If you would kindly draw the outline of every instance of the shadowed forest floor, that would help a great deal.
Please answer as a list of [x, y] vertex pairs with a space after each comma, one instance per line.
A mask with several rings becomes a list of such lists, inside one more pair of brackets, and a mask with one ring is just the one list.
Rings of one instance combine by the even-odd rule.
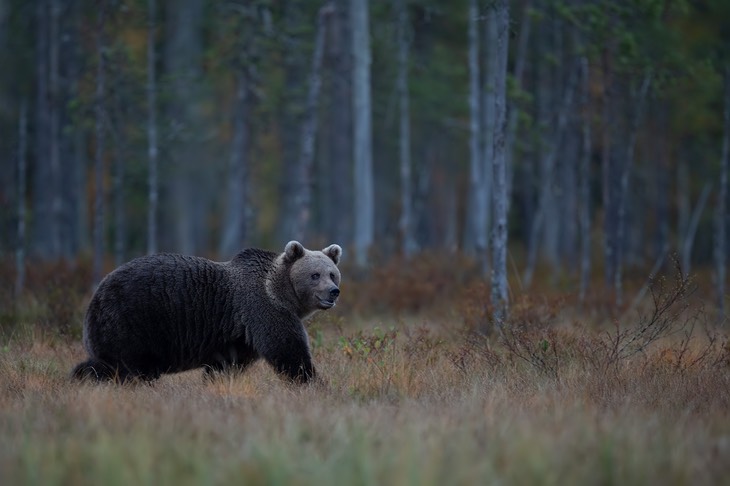
[[[467, 300], [448, 310], [414, 313], [393, 312], [367, 317], [350, 314], [344, 302], [333, 312], [320, 314], [309, 326], [316, 366], [325, 383], [299, 387], [288, 385], [262, 362], [240, 376], [224, 375], [206, 382], [200, 370], [164, 377], [152, 385], [93, 385], [70, 382], [68, 372], [84, 355], [79, 337], [80, 321], [65, 335], [37, 322], [6, 327], [0, 350], [0, 484], [434, 484], [722, 484], [730, 475], [730, 347], [725, 333], [707, 324], [703, 311], [692, 306], [684, 293], [674, 295], [671, 281], [655, 303], [669, 302], [668, 310], [652, 321], [657, 306], [651, 303], [616, 320], [617, 326], [567, 299], [517, 299], [509, 327], [485, 337], [472, 332], [482, 309]], [[653, 340], [645, 337], [658, 329], [662, 332]]]

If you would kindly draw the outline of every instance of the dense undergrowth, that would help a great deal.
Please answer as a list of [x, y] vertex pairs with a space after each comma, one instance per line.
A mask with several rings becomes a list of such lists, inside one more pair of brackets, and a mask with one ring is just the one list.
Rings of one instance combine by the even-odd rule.
[[[289, 386], [261, 362], [241, 376], [225, 375], [206, 382], [199, 371], [166, 376], [151, 386], [86, 385], [68, 381], [68, 371], [84, 354], [79, 338], [84, 307], [89, 297], [88, 272], [83, 264], [30, 268], [27, 291], [16, 300], [2, 281], [2, 341], [0, 345], [0, 483], [12, 484], [492, 484], [718, 484], [730, 476], [730, 345], [723, 325], [706, 306], [702, 284], [671, 268], [653, 282], [644, 301], [616, 310], [609, 293], [597, 291], [581, 304], [570, 290], [514, 291], [510, 320], [499, 330], [489, 323], [488, 290], [468, 261], [424, 256], [405, 268], [402, 262], [387, 263], [368, 277], [344, 278], [342, 301], [334, 311], [320, 314], [308, 325], [315, 361], [324, 382], [304, 387]], [[10, 271], [0, 277], [12, 283]]]

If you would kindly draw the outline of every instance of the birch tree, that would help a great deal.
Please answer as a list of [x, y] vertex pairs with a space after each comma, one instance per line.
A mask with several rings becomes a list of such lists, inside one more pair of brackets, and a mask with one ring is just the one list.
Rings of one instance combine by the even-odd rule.
[[577, 72], [576, 68], [571, 68], [570, 78], [560, 105], [556, 123], [554, 127], [548, 127], [551, 134], [549, 138], [549, 145], [540, 159], [540, 167], [541, 181], [539, 189], [538, 206], [531, 225], [528, 246], [527, 264], [523, 276], [523, 282], [526, 287], [531, 284], [537, 262], [541, 234], [545, 234], [546, 221], [550, 221], [550, 225], [556, 225], [557, 218], [553, 211], [556, 207], [552, 187], [555, 167], [565, 133], [568, 126], [569, 114], [573, 104], [577, 83]]
[[[205, 192], [199, 189], [205, 185], [204, 174], [196, 169], [202, 140], [200, 126], [202, 119], [201, 67], [203, 59], [203, 0], [185, 0], [166, 3], [168, 34], [165, 57], [170, 78], [170, 98], [168, 115], [171, 122], [170, 132], [171, 144], [170, 155], [175, 164], [171, 179], [173, 210], [171, 215], [174, 226], [174, 235], [173, 246], [183, 253], [194, 254], [204, 233], [201, 228], [205, 214]], [[193, 183], [193, 176], [198, 177]], [[195, 183], [196, 190], [192, 190]]]
[[371, 59], [369, 25], [368, 0], [351, 0], [350, 5], [351, 30], [352, 34], [353, 74], [353, 134], [354, 186], [354, 233], [355, 263], [362, 268], [367, 264], [369, 251], [374, 237], [374, 205], [372, 159], [372, 134], [370, 78]]
[[18, 133], [17, 171], [18, 175], [17, 185], [17, 236], [15, 258], [16, 256], [16, 269], [15, 292], [16, 302], [22, 293], [25, 286], [25, 260], [26, 238], [26, 207], [27, 151], [27, 104], [24, 98], [20, 105]]
[[243, 247], [249, 235], [250, 154], [251, 138], [251, 116], [253, 104], [253, 93], [256, 89], [257, 67], [259, 60], [259, 44], [262, 33], [257, 25], [260, 21], [257, 3], [246, 3], [239, 5], [233, 12], [225, 11], [226, 16], [233, 15], [234, 52], [229, 55], [233, 58], [230, 62], [235, 78], [235, 95], [232, 110], [232, 137], [228, 169], [228, 182], [225, 214], [219, 251], [222, 257], [230, 257]]
[[635, 109], [629, 130], [625, 156], [621, 169], [620, 182], [617, 195], [617, 202], [616, 249], [614, 280], [614, 289], [616, 297], [616, 305], [621, 306], [623, 302], [622, 271], [625, 242], [626, 210], [629, 178], [633, 166], [635, 147], [647, 97], [651, 85], [652, 75], [649, 70], [644, 77], [639, 91], [634, 98]]
[[34, 254], [47, 258], [52, 254], [52, 238], [53, 228], [51, 206], [51, 199], [52, 191], [47, 190], [53, 186], [49, 155], [49, 128], [50, 124], [49, 115], [49, 64], [48, 60], [49, 38], [49, 7], [48, 0], [38, 0], [36, 7], [36, 46], [35, 59], [36, 91], [36, 115], [34, 143], [36, 154], [36, 166], [32, 174], [33, 179], [32, 202], [32, 250]]
[[147, 220], [147, 254], [153, 254], [158, 252], [157, 236], [158, 226], [157, 222], [159, 193], [158, 184], [158, 152], [157, 117], [157, 87], [156, 64], [156, 29], [157, 9], [156, 0], [148, 0], [147, 49], [146, 55], [147, 69], [147, 112], [148, 116], [147, 125], [148, 159], [148, 197]]
[[499, 329], [506, 318], [508, 300], [507, 271], [507, 245], [508, 241], [507, 224], [508, 205], [507, 200], [506, 167], [506, 148], [505, 144], [506, 128], [506, 85], [508, 54], [509, 26], [509, 0], [496, 0], [495, 11], [497, 24], [496, 63], [495, 97], [494, 158], [493, 162], [494, 196], [493, 256], [492, 263], [492, 300], [494, 322]]
[[708, 180], [704, 185], [702, 190], [694, 207], [691, 212], [683, 238], [681, 249], [681, 266], [682, 270], [685, 274], [689, 274], [691, 270], [691, 262], [692, 251], [699, 223], [712, 190], [712, 185]]
[[492, 184], [494, 145], [495, 115], [497, 67], [496, 50], [497, 34], [497, 20], [495, 10], [490, 6], [483, 19], [485, 47], [481, 56], [485, 59], [484, 83], [481, 87], [480, 62], [480, 15], [478, 2], [474, 0], [469, 3], [468, 35], [469, 43], [469, 67], [470, 87], [469, 96], [470, 118], [470, 145], [468, 217], [465, 247], [466, 251], [475, 254], [481, 273], [486, 277], [489, 266], [488, 243], [491, 202], [490, 195]]
[[478, 229], [481, 221], [486, 221], [486, 204], [479, 204], [480, 196], [483, 166], [482, 159], [483, 153], [481, 145], [482, 135], [482, 126], [480, 96], [479, 30], [479, 10], [477, 0], [470, 0], [468, 14], [469, 76], [470, 144], [469, 183], [466, 232], [464, 245], [467, 252], [477, 252], [478, 245], [477, 241]]
[[398, 62], [397, 86], [399, 103], [399, 157], [401, 189], [401, 211], [399, 225], [401, 240], [401, 252], [408, 259], [416, 250], [413, 228], [412, 204], [413, 200], [411, 178], [411, 166], [410, 103], [408, 82], [410, 38], [410, 21], [405, 0], [397, 0]]
[[104, 164], [104, 149], [105, 139], [103, 106], [105, 90], [105, 43], [104, 34], [106, 2], [102, 1], [97, 14], [96, 37], [96, 47], [97, 67], [95, 85], [94, 111], [95, 115], [95, 131], [96, 135], [94, 164], [95, 180], [93, 243], [92, 279], [94, 287], [101, 281], [103, 268], [105, 221], [105, 215]]
[[249, 89], [245, 67], [240, 67], [236, 73], [236, 84], [235, 101], [233, 109], [233, 131], [228, 171], [228, 177], [227, 200], [221, 244], [219, 250], [222, 258], [226, 258], [231, 256], [242, 247], [247, 235], [247, 214], [249, 159], [248, 161], [249, 129], [248, 123], [249, 113], [248, 107]]
[[[519, 92], [522, 88], [524, 74], [528, 56], [528, 49], [532, 26], [532, 2], [528, 0], [523, 5], [521, 21], [519, 25], [519, 34], [517, 42], [513, 75], [515, 90]], [[514, 171], [513, 162], [515, 151], [515, 144], [520, 111], [519, 103], [513, 103], [508, 113], [508, 120], [506, 140], [506, 160], [507, 182], [508, 204], [509, 205], [512, 192], [512, 183]]]
[[494, 6], [488, 6], [484, 20], [484, 45], [483, 54], [485, 70], [481, 95], [482, 105], [481, 115], [482, 123], [481, 158], [479, 172], [479, 182], [476, 194], [476, 201], [478, 218], [476, 222], [475, 233], [475, 244], [477, 256], [482, 275], [486, 277], [489, 271], [489, 243], [493, 201], [493, 170], [497, 116], [496, 111], [500, 70], [498, 49], [497, 45], [499, 41], [497, 10]]
[[328, 63], [331, 67], [330, 86], [322, 92], [329, 96], [327, 109], [328, 131], [332, 136], [325, 137], [330, 161], [327, 195], [323, 209], [327, 232], [332, 241], [345, 242], [351, 241], [353, 222], [351, 217], [342, 218], [342, 214], [353, 214], [353, 182], [351, 158], [353, 154], [352, 139], [352, 120], [353, 108], [351, 88], [352, 84], [351, 33], [349, 27], [349, 0], [335, 0], [335, 12], [331, 16], [328, 30], [330, 42], [327, 43]]
[[50, 247], [52, 256], [58, 258], [61, 254], [62, 243], [61, 238], [61, 221], [63, 210], [63, 205], [61, 189], [60, 132], [60, 106], [61, 102], [60, 89], [59, 54], [61, 39], [59, 29], [61, 11], [60, 0], [51, 0], [50, 9], [49, 75], [49, 96], [50, 102], [49, 111], [49, 144], [50, 186], [44, 189], [51, 194], [51, 209], [49, 221], [50, 225]]
[[580, 105], [582, 109], [582, 117], [581, 121], [582, 131], [582, 140], [580, 154], [579, 179], [580, 188], [579, 193], [580, 200], [579, 205], [580, 249], [580, 284], [579, 297], [581, 302], [584, 302], [590, 277], [591, 263], [591, 222], [590, 218], [591, 212], [590, 189], [590, 163], [592, 147], [589, 102], [590, 79], [589, 62], [584, 55], [580, 60]]
[[324, 51], [327, 19], [334, 10], [332, 4], [328, 3], [320, 8], [317, 18], [316, 35], [310, 70], [309, 85], [306, 101], [304, 117], [301, 130], [300, 147], [299, 157], [297, 166], [296, 209], [297, 215], [294, 225], [293, 238], [304, 242], [309, 230], [312, 208], [312, 170], [314, 161], [315, 147], [319, 121], [319, 102], [322, 80], [322, 66]]
[[724, 69], [724, 99], [723, 122], [723, 132], [720, 165], [720, 177], [715, 219], [715, 236], [714, 247], [716, 287], [719, 313], [723, 317], [725, 313], [725, 295], [727, 248], [726, 232], [728, 223], [727, 210], [728, 186], [728, 174], [730, 154], [730, 63]]
[[125, 173], [125, 159], [123, 145], [119, 143], [120, 134], [116, 134], [114, 138], [116, 147], [114, 147], [112, 179], [113, 207], [113, 222], [114, 238], [113, 242], [114, 260], [115, 266], [121, 265], [125, 260], [126, 229], [125, 206], [125, 187], [124, 183]]

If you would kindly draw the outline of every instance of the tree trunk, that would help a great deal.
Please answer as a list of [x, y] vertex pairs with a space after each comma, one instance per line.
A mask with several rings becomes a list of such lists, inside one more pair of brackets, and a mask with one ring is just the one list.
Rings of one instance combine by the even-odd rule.
[[157, 237], [158, 225], [158, 153], [157, 118], [157, 87], [155, 43], [156, 39], [156, 25], [157, 13], [156, 0], [148, 0], [147, 63], [147, 93], [148, 123], [147, 127], [148, 149], [148, 197], [147, 220], [147, 254], [157, 253], [158, 249]]
[[171, 78], [170, 96], [171, 100], [169, 114], [172, 121], [171, 146], [171, 157], [174, 162], [174, 173], [170, 174], [172, 185], [174, 236], [173, 247], [185, 254], [197, 253], [204, 231], [198, 231], [202, 225], [205, 214], [206, 200], [202, 189], [205, 185], [203, 173], [198, 170], [199, 154], [202, 141], [200, 134], [200, 126], [202, 114], [201, 89], [201, 67], [203, 56], [202, 36], [203, 0], [185, 0], [167, 3], [168, 13], [169, 38], [166, 47], [166, 59], [168, 66], [168, 74]]
[[726, 241], [727, 219], [728, 170], [730, 155], [730, 65], [726, 65], [724, 75], [724, 102], [723, 121], [724, 125], [722, 147], [720, 163], [720, 184], [716, 208], [714, 252], [715, 260], [715, 273], [718, 309], [721, 317], [725, 316], [725, 289], [727, 257], [726, 252], [727, 245]]
[[670, 145], [668, 141], [670, 137], [668, 128], [669, 118], [667, 102], [663, 101], [655, 105], [659, 108], [654, 117], [656, 121], [656, 130], [653, 136], [654, 155], [653, 173], [655, 174], [654, 181], [653, 198], [655, 203], [654, 212], [656, 222], [653, 238], [653, 251], [656, 256], [665, 252], [669, 249], [670, 215], [669, 203], [671, 195], [670, 184], [670, 163], [669, 159]]
[[118, 151], [115, 156], [114, 165], [113, 185], [114, 199], [114, 256], [115, 266], [121, 265], [125, 260], [126, 221], [124, 215], [124, 159]]
[[540, 245], [540, 236], [546, 226], [545, 221], [550, 221], [550, 225], [556, 225], [558, 217], [554, 213], [556, 206], [553, 193], [553, 182], [556, 162], [562, 146], [562, 141], [568, 126], [569, 114], [572, 107], [577, 84], [577, 72], [576, 68], [571, 68], [571, 75], [558, 113], [556, 126], [552, 127], [549, 147], [541, 159], [541, 182], [537, 209], [532, 221], [530, 231], [527, 260], [527, 264], [523, 276], [523, 283], [525, 287], [530, 287], [537, 263], [537, 258]]
[[506, 317], [508, 301], [507, 270], [507, 246], [508, 240], [507, 219], [506, 152], [505, 139], [506, 133], [506, 85], [508, 54], [509, 26], [509, 0], [498, 0], [496, 4], [497, 38], [495, 56], [497, 60], [496, 67], [497, 76], [495, 84], [495, 110], [493, 175], [494, 185], [494, 217], [493, 240], [492, 283], [492, 302], [494, 323], [500, 329]]
[[49, 44], [49, 9], [48, 0], [38, 0], [36, 13], [37, 25], [36, 63], [37, 88], [35, 139], [32, 145], [35, 149], [35, 169], [32, 173], [33, 180], [32, 203], [32, 252], [42, 258], [50, 258], [53, 252], [52, 243], [53, 227], [51, 205], [52, 192], [47, 189], [52, 188], [54, 183], [52, 179], [49, 154], [49, 129], [50, 125], [49, 86], [49, 64], [48, 60]]
[[[531, 31], [531, 1], [527, 0], [524, 4], [515, 58], [514, 75], [515, 90], [519, 92], [522, 88], [523, 77], [528, 56], [528, 50]], [[508, 207], [511, 201], [512, 185], [514, 171], [513, 162], [515, 150], [515, 142], [520, 110], [518, 103], [513, 103], [509, 111], [506, 140], [506, 158]]]
[[411, 163], [410, 106], [408, 81], [410, 38], [410, 21], [405, 0], [398, 0], [397, 7], [398, 43], [398, 65], [397, 86], [400, 105], [399, 136], [400, 173], [401, 187], [401, 210], [399, 226], [401, 241], [401, 251], [405, 258], [409, 258], [416, 250], [416, 244], [413, 232], [412, 200]]
[[704, 186], [688, 222], [687, 228], [682, 247], [681, 260], [681, 268], [687, 276], [691, 270], [691, 260], [692, 250], [700, 218], [703, 212], [712, 189], [712, 184], [708, 181]]
[[691, 214], [691, 202], [689, 172], [688, 165], [686, 161], [685, 154], [680, 154], [681, 159], [677, 165], [676, 179], [677, 189], [677, 197], [676, 201], [677, 209], [677, 243], [680, 253], [684, 251], [683, 247], [688, 231]]
[[81, 39], [84, 16], [84, 7], [80, 1], [62, 2], [66, 7], [61, 16], [61, 28], [60, 75], [62, 96], [60, 100], [61, 118], [60, 136], [61, 140], [61, 167], [60, 188], [62, 200], [62, 216], [60, 230], [61, 250], [63, 257], [72, 262], [82, 252], [88, 248], [88, 207], [85, 181], [87, 170], [85, 163], [86, 159], [85, 128], [74, 120], [74, 115], [68, 107], [71, 102], [81, 98], [82, 66], [84, 50]]
[[353, 71], [353, 108], [354, 116], [353, 139], [354, 181], [355, 221], [354, 234], [355, 262], [358, 267], [365, 267], [374, 236], [374, 210], [372, 156], [372, 137], [370, 75], [371, 61], [369, 26], [368, 0], [351, 0], [351, 13], [352, 49], [354, 62]]
[[617, 243], [616, 248], [614, 287], [617, 306], [622, 306], [623, 302], [622, 275], [623, 256], [625, 247], [626, 207], [626, 200], [628, 196], [628, 181], [633, 165], [636, 142], [641, 121], [643, 117], [644, 108], [649, 89], [651, 85], [652, 76], [650, 72], [646, 72], [639, 91], [633, 103], [636, 108], [629, 131], [625, 157], [622, 166], [619, 191], [617, 195], [617, 209], [618, 213], [616, 239]]
[[18, 135], [19, 140], [17, 166], [18, 173], [17, 208], [17, 230], [16, 253], [16, 269], [15, 292], [16, 304], [25, 286], [25, 259], [26, 237], [26, 204], [27, 148], [27, 104], [24, 98], [20, 104]]
[[353, 182], [351, 158], [353, 153], [352, 138], [352, 125], [351, 58], [349, 20], [349, 0], [337, 0], [335, 13], [330, 17], [331, 23], [328, 30], [331, 39], [327, 46], [332, 65], [331, 90], [329, 108], [330, 131], [333, 135], [328, 138], [328, 147], [331, 161], [328, 196], [327, 221], [328, 234], [332, 241], [343, 243], [352, 241], [352, 217], [343, 218], [341, 214], [353, 214]]
[[484, 84], [482, 93], [482, 116], [483, 124], [481, 132], [483, 137], [482, 142], [482, 153], [479, 173], [480, 179], [476, 195], [476, 201], [478, 218], [476, 222], [475, 233], [475, 244], [477, 256], [482, 275], [486, 278], [489, 274], [489, 242], [493, 200], [493, 168], [495, 144], [497, 89], [498, 79], [501, 75], [497, 50], [498, 36], [498, 14], [496, 6], [488, 6], [488, 12], [485, 18], [485, 46], [484, 50], [485, 66]]
[[49, 231], [51, 239], [50, 245], [52, 256], [58, 258], [61, 254], [62, 243], [61, 238], [61, 221], [63, 210], [63, 206], [61, 190], [60, 143], [60, 90], [59, 49], [61, 41], [59, 32], [60, 14], [60, 0], [51, 0], [50, 11], [49, 75], [49, 143], [50, 185], [46, 189], [50, 194], [51, 202], [50, 227]]
[[307, 76], [305, 60], [307, 56], [305, 49], [309, 44], [303, 37], [302, 20], [307, 14], [303, 1], [289, 1], [282, 4], [283, 26], [284, 32], [282, 42], [282, 58], [284, 82], [284, 89], [281, 99], [281, 110], [280, 117], [282, 146], [281, 193], [277, 232], [282, 244], [294, 238], [300, 215], [298, 206], [300, 194], [300, 169], [301, 139], [306, 99], [304, 80]]
[[236, 101], [234, 109], [233, 132], [228, 181], [228, 199], [226, 207], [226, 213], [220, 249], [221, 258], [230, 258], [243, 247], [247, 234], [248, 171], [249, 129], [248, 83], [246, 71], [247, 67], [241, 67], [237, 73], [236, 90]]
[[582, 129], [582, 140], [580, 156], [579, 181], [580, 187], [579, 219], [581, 248], [580, 255], [581, 262], [580, 267], [580, 289], [579, 293], [580, 301], [584, 302], [590, 278], [591, 264], [591, 225], [590, 216], [591, 212], [590, 189], [590, 166], [592, 149], [589, 99], [590, 79], [588, 59], [584, 55], [581, 59], [581, 87]]
[[470, 120], [470, 145], [469, 186], [467, 213], [467, 221], [464, 242], [464, 249], [467, 253], [478, 255], [478, 237], [480, 222], [487, 220], [486, 209], [486, 204], [480, 204], [480, 193], [482, 189], [483, 153], [481, 141], [482, 137], [482, 111], [480, 103], [479, 35], [479, 10], [477, 0], [470, 0], [468, 15], [469, 71], [470, 87], [469, 98]]
[[616, 262], [616, 234], [617, 216], [615, 194], [615, 175], [616, 171], [612, 145], [615, 141], [612, 133], [616, 120], [614, 104], [616, 101], [614, 95], [615, 90], [611, 64], [613, 55], [611, 46], [604, 49], [602, 58], [603, 70], [603, 78], [602, 151], [602, 200], [604, 216], [604, 266], [606, 287], [611, 288], [615, 282]]
[[96, 135], [95, 158], [95, 171], [94, 236], [94, 244], [92, 270], [93, 287], [96, 287], [102, 278], [104, 249], [105, 224], [104, 205], [105, 192], [104, 187], [104, 153], [105, 133], [103, 123], [104, 112], [103, 105], [105, 90], [105, 44], [104, 33], [106, 4], [102, 1], [97, 14], [97, 71], [95, 93], [95, 127]]
[[310, 231], [310, 223], [312, 208], [312, 171], [319, 118], [319, 102], [322, 80], [322, 66], [324, 50], [327, 17], [333, 12], [333, 6], [328, 3], [321, 7], [318, 13], [315, 42], [312, 57], [308, 91], [303, 122], [301, 130], [300, 151], [297, 167], [296, 193], [294, 209], [297, 213], [291, 238], [301, 241], [305, 241]]

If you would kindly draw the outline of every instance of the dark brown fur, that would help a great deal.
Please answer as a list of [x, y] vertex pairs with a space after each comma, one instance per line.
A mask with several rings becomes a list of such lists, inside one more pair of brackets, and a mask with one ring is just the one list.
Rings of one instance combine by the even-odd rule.
[[173, 254], [160, 254], [138, 258], [117, 268], [102, 281], [89, 304], [84, 325], [84, 344], [90, 358], [74, 368], [72, 375], [77, 378], [114, 379], [122, 382], [131, 377], [152, 381], [163, 374], [203, 367], [209, 372], [230, 369], [243, 370], [261, 356], [279, 372], [293, 381], [305, 382], [315, 377], [308, 340], [302, 319], [317, 310], [332, 307], [339, 294], [340, 275], [337, 266], [341, 252], [340, 246], [332, 245], [320, 252], [306, 250], [297, 242], [290, 242], [282, 254], [256, 249], [245, 249], [229, 262], [218, 263], [203, 258]]

